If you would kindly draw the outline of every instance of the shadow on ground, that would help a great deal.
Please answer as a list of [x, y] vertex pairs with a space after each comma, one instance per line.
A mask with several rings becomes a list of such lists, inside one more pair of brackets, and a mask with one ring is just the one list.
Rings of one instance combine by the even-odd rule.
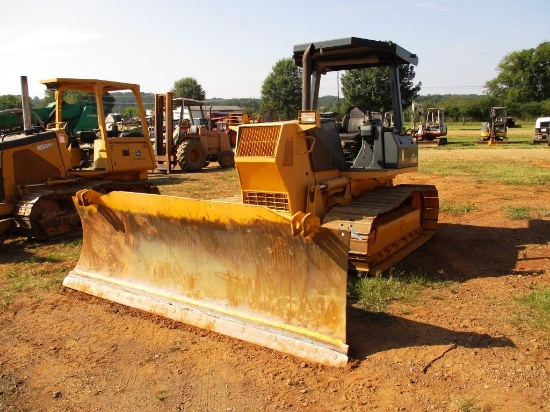
[[515, 343], [505, 337], [495, 337], [485, 334], [468, 331], [463, 332], [415, 321], [384, 313], [374, 313], [348, 306], [347, 313], [347, 341], [350, 347], [349, 354], [353, 359], [363, 360], [375, 353], [404, 348], [415, 347], [445, 345], [451, 345], [455, 344], [462, 347], [475, 348], [504, 347], [515, 347]]
[[[476, 226], [444, 223], [439, 225], [433, 238], [401, 262], [399, 268], [410, 269], [421, 268], [422, 271], [434, 275], [440, 275], [445, 279], [460, 281], [476, 278], [502, 276], [512, 274], [523, 274], [516, 267], [519, 261], [523, 259], [550, 259], [550, 257], [528, 257], [523, 253], [529, 245], [541, 245], [546, 246], [550, 241], [550, 221], [538, 220], [531, 220], [527, 228], [514, 229], [495, 227], [482, 227]], [[533, 275], [533, 270], [528, 272]]]

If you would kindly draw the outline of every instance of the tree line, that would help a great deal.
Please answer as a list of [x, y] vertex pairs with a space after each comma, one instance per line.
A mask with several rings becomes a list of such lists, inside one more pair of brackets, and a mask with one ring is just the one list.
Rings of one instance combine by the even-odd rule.
[[[419, 102], [425, 107], [438, 107], [444, 109], [447, 120], [455, 122], [468, 121], [485, 121], [489, 115], [490, 108], [496, 106], [505, 106], [509, 116], [526, 121], [531, 121], [538, 117], [550, 115], [550, 42], [544, 42], [533, 48], [511, 52], [504, 56], [497, 67], [497, 76], [485, 84], [484, 95], [420, 95], [422, 84], [414, 82], [415, 74], [413, 65], [400, 65], [401, 93], [405, 116], [410, 115], [410, 108], [413, 100]], [[262, 84], [261, 91], [261, 98], [206, 99], [204, 89], [194, 77], [185, 77], [175, 81], [171, 91], [178, 97], [185, 97], [203, 101], [210, 105], [220, 105], [239, 106], [252, 116], [273, 110], [276, 119], [283, 120], [294, 119], [301, 107], [302, 68], [296, 66], [292, 58], [285, 58], [276, 62]], [[332, 96], [319, 97], [319, 110], [336, 113], [341, 117], [350, 106], [363, 106], [370, 110], [383, 112], [391, 110], [391, 96], [389, 90], [389, 76], [387, 66], [345, 72], [341, 76], [342, 97]], [[112, 93], [112, 110], [127, 116], [136, 115], [135, 101], [131, 93]], [[20, 96], [4, 95], [0, 97], [0, 110], [21, 107]], [[31, 99], [31, 107], [42, 107], [54, 100], [51, 92], [46, 92], [44, 99], [35, 98]], [[146, 109], [154, 109], [154, 93], [142, 93], [142, 98]], [[69, 97], [77, 101], [87, 97], [82, 94]]]

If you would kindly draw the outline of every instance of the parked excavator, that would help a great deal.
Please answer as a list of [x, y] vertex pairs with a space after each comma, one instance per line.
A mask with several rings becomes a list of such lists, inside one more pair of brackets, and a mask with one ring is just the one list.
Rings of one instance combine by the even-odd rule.
[[491, 107], [488, 121], [482, 124], [481, 129], [481, 136], [477, 143], [490, 145], [503, 144], [508, 144], [508, 139], [507, 135], [508, 127], [508, 119], [505, 107]]
[[[348, 345], [346, 341], [346, 317], [348, 272], [376, 272], [390, 267], [430, 239], [436, 229], [439, 205], [437, 189], [431, 185], [394, 185], [394, 178], [400, 174], [417, 171], [418, 149], [413, 137], [404, 132], [398, 67], [402, 64], [417, 64], [418, 57], [394, 43], [351, 37], [294, 46], [294, 62], [303, 69], [302, 108], [296, 120], [241, 124], [237, 129], [236, 166], [242, 195], [234, 199], [209, 201], [170, 196], [114, 192], [104, 195], [93, 190], [78, 191], [75, 201], [83, 226], [83, 242], [79, 261], [63, 282], [66, 287], [323, 364], [342, 366], [348, 362]], [[371, 123], [359, 115], [349, 118], [345, 130], [340, 134], [334, 118], [321, 119], [317, 106], [321, 76], [330, 71], [364, 69], [388, 65], [394, 116], [393, 128]], [[343, 139], [355, 143], [345, 155], [341, 143]]]
[[[212, 127], [204, 111], [205, 102], [187, 98], [176, 98], [173, 93], [155, 94], [155, 149], [157, 165], [157, 169], [169, 173], [178, 165], [183, 172], [198, 172], [208, 165], [212, 161], [216, 161], [223, 168], [229, 168], [234, 167], [234, 153], [231, 146], [231, 140], [227, 132]], [[174, 109], [180, 112], [178, 118], [174, 122]], [[193, 117], [194, 110], [200, 114], [198, 118]]]
[[429, 108], [425, 110], [422, 105], [414, 101], [413, 100], [411, 115], [411, 125], [410, 130], [411, 134], [419, 145], [427, 145], [432, 146], [445, 145], [447, 142], [447, 126], [444, 120], [444, 109], [440, 108]]
[[[25, 125], [22, 133], [4, 136], [0, 142], [1, 167], [0, 194], [0, 237], [14, 233], [36, 239], [51, 239], [80, 233], [80, 219], [71, 198], [81, 189], [90, 188], [102, 193], [118, 190], [124, 190], [159, 194], [158, 188], [148, 181], [148, 170], [154, 169], [154, 157], [149, 137], [138, 85], [100, 80], [57, 78], [41, 81], [47, 88], [55, 91], [55, 119], [44, 126], [32, 124], [28, 102], [28, 93], [27, 78], [22, 76], [23, 115]], [[143, 132], [129, 137], [113, 130], [108, 131], [105, 123], [106, 111], [103, 97], [111, 91], [132, 91], [136, 97], [143, 122]], [[95, 105], [79, 111], [74, 123], [69, 113], [74, 113], [77, 105], [66, 105], [63, 101], [63, 93], [71, 90], [90, 93], [95, 97]], [[83, 126], [86, 122], [82, 113], [87, 113], [92, 126], [88, 129]]]

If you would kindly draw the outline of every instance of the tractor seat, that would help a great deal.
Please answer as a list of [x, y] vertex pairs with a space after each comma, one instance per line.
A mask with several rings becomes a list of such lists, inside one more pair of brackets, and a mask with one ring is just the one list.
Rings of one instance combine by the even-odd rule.
[[77, 132], [77, 138], [80, 142], [82, 144], [93, 144], [94, 141], [97, 137], [95, 132], [90, 130], [86, 130], [88, 131], [81, 131]]
[[340, 134], [341, 138], [349, 138], [358, 135], [360, 131], [361, 126], [363, 126], [366, 119], [367, 118], [366, 113], [362, 108], [356, 106], [347, 111], [344, 117], [342, 126], [342, 130]]

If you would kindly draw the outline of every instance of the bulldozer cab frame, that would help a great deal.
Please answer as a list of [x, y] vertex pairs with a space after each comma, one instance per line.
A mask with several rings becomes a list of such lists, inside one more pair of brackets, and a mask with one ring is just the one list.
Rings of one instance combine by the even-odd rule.
[[[334, 121], [323, 121], [323, 129], [329, 132], [319, 134], [315, 158], [329, 156], [328, 164], [341, 162], [332, 158], [346, 158], [346, 168], [356, 172], [385, 172], [388, 179], [398, 174], [416, 170], [418, 149], [410, 137], [406, 135], [403, 126], [403, 114], [401, 100], [399, 72], [398, 67], [402, 64], [418, 65], [418, 57], [392, 42], [385, 42], [351, 37], [294, 46], [293, 58], [296, 64], [303, 69], [302, 99], [302, 110], [315, 110], [318, 105], [319, 92], [322, 75], [332, 71], [362, 69], [381, 66], [388, 66], [392, 102], [393, 122], [390, 127], [384, 126], [382, 122], [374, 122], [366, 111], [356, 108], [350, 112], [354, 120], [344, 121], [344, 133], [337, 133], [342, 140], [343, 152], [331, 142], [334, 138], [322, 138], [326, 136], [337, 136], [333, 130]], [[322, 155], [323, 140], [326, 144], [328, 153]]]
[[390, 86], [392, 98], [392, 107], [394, 115], [394, 129], [399, 132], [403, 129], [402, 119], [403, 119], [401, 102], [400, 85], [398, 66], [402, 64], [418, 65], [418, 57], [392, 42], [385, 42], [352, 37], [340, 39], [304, 44], [294, 46], [293, 58], [296, 64], [303, 69], [302, 110], [310, 110], [318, 107], [319, 90], [321, 75], [331, 71], [350, 70], [381, 66], [389, 66]]
[[[47, 130], [55, 131], [60, 144], [68, 146], [69, 151], [62, 151], [63, 160], [70, 175], [85, 177], [107, 175], [125, 174], [133, 171], [138, 174], [140, 179], [146, 179], [148, 170], [154, 169], [154, 156], [149, 136], [149, 131], [139, 85], [129, 83], [92, 79], [55, 78], [40, 81], [50, 90], [55, 92], [55, 121], [46, 125]], [[122, 130], [116, 122], [108, 125], [106, 120], [114, 103], [108, 93], [116, 91], [131, 92], [135, 98], [139, 116], [139, 123], [131, 130]], [[95, 105], [95, 110], [88, 115], [93, 117], [97, 116], [97, 128], [90, 127], [74, 128], [69, 127], [70, 121], [66, 120], [65, 109], [73, 110], [75, 105], [67, 105], [64, 100], [66, 91], [89, 93]]]

